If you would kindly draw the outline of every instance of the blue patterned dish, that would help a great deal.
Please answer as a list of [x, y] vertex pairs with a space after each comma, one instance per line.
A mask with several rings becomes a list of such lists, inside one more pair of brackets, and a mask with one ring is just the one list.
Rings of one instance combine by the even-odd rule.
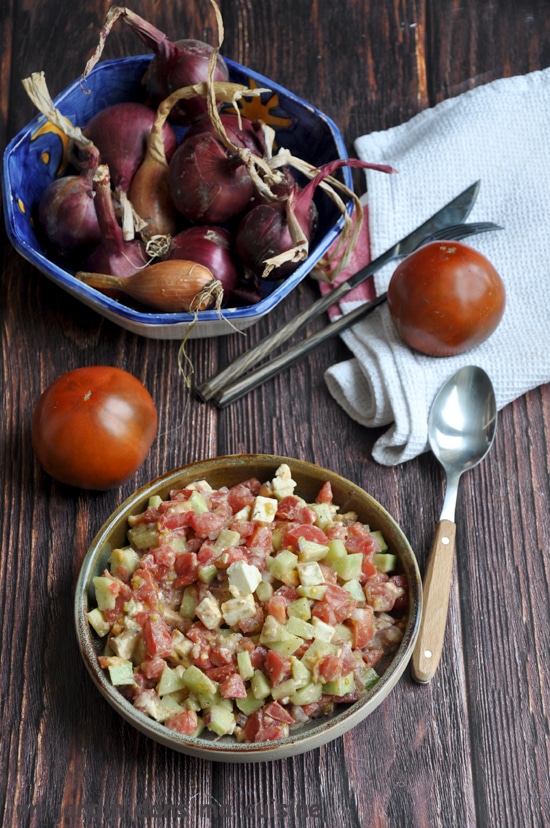
[[[73, 274], [49, 259], [35, 234], [33, 217], [42, 192], [51, 181], [65, 172], [67, 141], [41, 114], [30, 122], [6, 147], [3, 162], [3, 194], [6, 228], [10, 240], [19, 253], [56, 284], [100, 314], [126, 329], [149, 338], [162, 339], [180, 339], [189, 330], [190, 337], [197, 338], [225, 335], [247, 328], [269, 312], [302, 281], [335, 240], [341, 230], [342, 219], [335, 206], [325, 197], [320, 201], [318, 227], [309, 257], [283, 283], [266, 283], [264, 297], [254, 305], [223, 309], [224, 320], [213, 310], [200, 312], [197, 324], [188, 330], [194, 318], [190, 314], [145, 313], [126, 306], [75, 279]], [[344, 142], [336, 125], [317, 109], [268, 79], [228, 59], [231, 81], [254, 87], [268, 88], [270, 92], [253, 101], [256, 117], [261, 106], [261, 117], [276, 130], [276, 143], [316, 166], [338, 158], [347, 158]], [[96, 112], [119, 101], [140, 99], [142, 77], [152, 56], [139, 56], [102, 62], [95, 67], [83, 85], [78, 79], [54, 100], [61, 113], [78, 126], [84, 126]], [[353, 186], [350, 171], [345, 167], [342, 174], [347, 187]]]

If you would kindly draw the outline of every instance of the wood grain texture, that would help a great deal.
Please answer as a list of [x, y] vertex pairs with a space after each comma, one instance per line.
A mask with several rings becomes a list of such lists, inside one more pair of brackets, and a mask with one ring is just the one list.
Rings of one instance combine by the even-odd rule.
[[[177, 372], [177, 342], [142, 339], [101, 318], [48, 282], [12, 250], [4, 233], [0, 253], [2, 392], [3, 399], [0, 588], [0, 822], [5, 828], [99, 826], [254, 828], [261, 826], [368, 828], [544, 828], [550, 810], [550, 386], [529, 392], [500, 412], [497, 438], [488, 458], [462, 479], [457, 507], [456, 560], [442, 660], [431, 684], [420, 688], [407, 673], [392, 694], [363, 724], [325, 748], [278, 763], [238, 766], [213, 764], [179, 755], [149, 741], [120, 720], [93, 687], [78, 654], [72, 619], [73, 589], [88, 544], [115, 506], [138, 486], [171, 468], [208, 456], [240, 452], [272, 452], [314, 461], [356, 481], [374, 495], [406, 530], [423, 572], [443, 497], [445, 475], [430, 454], [396, 468], [383, 468], [371, 461], [371, 448], [382, 431], [359, 428], [331, 399], [322, 377], [327, 366], [350, 355], [340, 340], [327, 343], [223, 412], [190, 398]], [[341, 128], [350, 152], [359, 133], [391, 127], [444, 99], [491, 80], [550, 66], [550, 17], [547, 0], [402, 0], [340, 0], [336, 4], [314, 0], [224, 0], [225, 54], [288, 87], [332, 117]], [[130, 370], [146, 384], [159, 408], [159, 433], [149, 457], [134, 478], [112, 493], [76, 492], [49, 480], [35, 462], [29, 436], [30, 415], [41, 391], [64, 370], [103, 362]], [[6, 142], [35, 115], [19, 81], [30, 72], [43, 69], [54, 95], [77, 77], [94, 48], [109, 3], [39, 0], [32, 4], [3, 3], [0, 12], [0, 137]], [[274, 312], [247, 332], [212, 341], [190, 341], [188, 348], [198, 378], [205, 379], [318, 297], [316, 286], [305, 282]], [[215, 18], [207, 0], [139, 1], [130, 6], [173, 37], [215, 38]], [[126, 27], [119, 27], [108, 40], [105, 59], [146, 51]]]

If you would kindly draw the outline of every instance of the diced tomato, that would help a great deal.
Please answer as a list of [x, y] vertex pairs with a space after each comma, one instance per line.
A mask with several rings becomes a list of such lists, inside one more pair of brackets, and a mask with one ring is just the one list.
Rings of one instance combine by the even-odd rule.
[[290, 677], [292, 673], [291, 662], [289, 658], [273, 650], [268, 650], [265, 660], [265, 670], [272, 686], [276, 686]]
[[291, 714], [276, 700], [265, 705], [263, 709], [264, 711], [264, 715], [278, 722], [286, 723], [290, 725], [295, 723], [295, 720]]
[[331, 681], [339, 677], [343, 674], [343, 666], [341, 657], [332, 654], [324, 657], [320, 662], [318, 668], [319, 677], [324, 681]]
[[267, 614], [273, 616], [280, 624], [284, 624], [287, 618], [286, 614], [287, 602], [284, 596], [275, 594], [269, 599], [267, 606]]
[[169, 658], [173, 652], [173, 645], [171, 631], [163, 618], [155, 613], [148, 615], [144, 622], [142, 627], [144, 640], [147, 652], [149, 656], [157, 656], [161, 658]]
[[335, 702], [340, 703], [352, 703], [356, 701], [360, 698], [362, 694], [362, 690], [360, 688], [356, 688], [343, 696], [338, 697], [334, 696], [333, 698]]
[[347, 538], [345, 543], [348, 553], [353, 553], [360, 552], [368, 556], [372, 557], [375, 553], [380, 551], [380, 546], [378, 542], [370, 533], [362, 523], [358, 522], [354, 522], [349, 528]]
[[300, 523], [309, 525], [314, 523], [316, 519], [316, 513], [303, 502], [303, 500], [293, 495], [289, 495], [282, 498], [278, 505], [276, 516], [277, 520], [296, 521]]
[[376, 574], [377, 570], [372, 561], [367, 555], [363, 555], [363, 559], [361, 569], [361, 574], [359, 580], [363, 583]]
[[302, 523], [290, 528], [285, 534], [283, 538], [283, 546], [286, 548], [295, 548], [301, 536], [304, 540], [311, 541], [321, 544], [326, 544], [328, 541], [326, 534], [318, 527]]
[[319, 701], [302, 706], [305, 714], [310, 718], [314, 718], [326, 715], [331, 712], [334, 707], [331, 696], [324, 695]]
[[365, 583], [365, 592], [368, 602], [376, 612], [390, 612], [393, 610], [396, 600], [401, 597], [403, 593], [403, 589], [392, 581], [386, 573], [378, 573]]
[[264, 555], [269, 555], [272, 550], [272, 538], [270, 526], [261, 525], [257, 525], [252, 535], [247, 539], [246, 544], [247, 548], [254, 552], [258, 552]]
[[348, 591], [336, 584], [328, 583], [323, 597], [322, 602], [328, 605], [334, 613], [336, 618], [336, 623], [339, 623], [351, 616], [357, 606], [357, 601], [353, 599]]
[[393, 608], [393, 611], [399, 614], [404, 614], [408, 607], [407, 580], [406, 575], [402, 574], [398, 574], [390, 577], [390, 581], [403, 590], [403, 594], [396, 598]]
[[346, 524], [342, 522], [338, 522], [331, 526], [326, 529], [326, 534], [329, 539], [338, 539], [345, 540], [347, 536], [348, 532], [348, 528]]
[[372, 642], [374, 636], [373, 619], [373, 612], [371, 606], [355, 609], [353, 613], [347, 622], [352, 629], [353, 637], [353, 645], [354, 649], [362, 650]]
[[236, 519], [227, 524], [230, 530], [238, 532], [240, 536], [244, 539], [248, 538], [252, 536], [256, 528], [256, 523], [252, 521], [244, 521]]
[[198, 578], [198, 562], [197, 553], [187, 551], [179, 554], [175, 557], [174, 564], [174, 570], [178, 578], [178, 586], [184, 586], [192, 583]]
[[171, 514], [167, 512], [159, 517], [158, 524], [159, 531], [164, 531], [166, 530], [171, 531], [180, 528], [189, 526], [191, 522], [191, 519], [194, 513], [191, 509], [185, 511], [175, 512]]
[[223, 551], [216, 560], [215, 563], [218, 569], [227, 569], [233, 563], [240, 560], [246, 560], [248, 556], [244, 547], [240, 546], [233, 546], [235, 547], [230, 547]]
[[253, 504], [256, 496], [261, 487], [260, 481], [256, 479], [250, 479], [250, 480], [237, 484], [229, 489], [228, 496], [228, 502], [234, 514], [244, 508]]
[[236, 672], [234, 672], [224, 680], [220, 685], [220, 692], [223, 698], [247, 698], [247, 692], [243, 678]]
[[277, 740], [286, 737], [289, 732], [289, 724], [282, 722], [278, 722], [269, 716], [265, 716], [264, 708], [260, 708], [249, 716], [243, 732], [246, 741], [253, 742], [259, 742]]
[[193, 710], [185, 710], [174, 715], [165, 721], [165, 725], [170, 729], [184, 735], [191, 735], [197, 730], [198, 724], [198, 718], [197, 713]]
[[194, 530], [198, 537], [205, 538], [216, 535], [224, 526], [227, 516], [222, 513], [202, 512], [204, 513], [193, 513], [189, 522], [191, 526]]
[[266, 658], [269, 651], [267, 648], [262, 645], [257, 645], [250, 654], [251, 660], [252, 665], [254, 669], [264, 670]]
[[364, 652], [362, 656], [364, 663], [369, 667], [375, 667], [376, 665], [384, 655], [384, 651], [381, 649], [371, 649]]
[[235, 673], [235, 665], [231, 662], [219, 666], [208, 668], [204, 670], [205, 673], [211, 680], [219, 683], [224, 681], [233, 674]]
[[143, 603], [152, 610], [157, 610], [159, 602], [159, 587], [156, 582], [153, 574], [149, 571], [140, 567], [134, 573], [131, 580], [131, 585], [134, 592], [134, 596], [138, 602]]
[[265, 619], [265, 611], [261, 605], [257, 605], [254, 615], [248, 617], [240, 620], [237, 625], [241, 633], [245, 635], [253, 635], [261, 632]]
[[140, 666], [140, 670], [146, 679], [153, 680], [156, 684], [160, 679], [166, 665], [166, 661], [162, 658], [158, 656], [153, 656], [153, 657], [143, 660]]
[[205, 541], [204, 541], [197, 554], [197, 561], [200, 567], [206, 566], [214, 562], [218, 558], [221, 553], [220, 549], [216, 549], [214, 545]]
[[329, 481], [326, 481], [321, 488], [316, 498], [316, 503], [324, 503], [331, 504], [333, 500], [333, 494], [331, 485]]
[[272, 723], [261, 728], [257, 733], [254, 740], [255, 742], [276, 741], [285, 738], [289, 735], [289, 725], [281, 723]]

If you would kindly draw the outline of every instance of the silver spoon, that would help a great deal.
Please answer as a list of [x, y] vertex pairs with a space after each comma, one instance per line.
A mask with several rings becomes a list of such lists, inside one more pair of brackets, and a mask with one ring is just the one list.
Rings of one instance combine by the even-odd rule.
[[458, 370], [441, 388], [433, 401], [428, 420], [428, 439], [432, 451], [445, 470], [447, 479], [445, 499], [433, 542], [424, 579], [422, 615], [418, 639], [412, 656], [412, 675], [418, 683], [428, 683], [435, 673], [440, 660], [445, 632], [452, 573], [456, 533], [455, 512], [459, 479], [463, 472], [476, 466], [487, 454], [494, 440], [497, 420], [497, 411], [494, 390], [488, 375], [478, 366], [467, 366]]

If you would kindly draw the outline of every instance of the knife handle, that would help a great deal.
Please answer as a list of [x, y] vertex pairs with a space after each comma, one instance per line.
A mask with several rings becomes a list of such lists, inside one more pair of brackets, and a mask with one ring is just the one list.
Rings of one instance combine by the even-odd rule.
[[433, 677], [440, 661], [445, 633], [453, 566], [456, 530], [456, 523], [443, 518], [437, 526], [424, 579], [422, 613], [419, 634], [412, 657], [412, 673], [415, 680], [420, 683], [428, 683]]

